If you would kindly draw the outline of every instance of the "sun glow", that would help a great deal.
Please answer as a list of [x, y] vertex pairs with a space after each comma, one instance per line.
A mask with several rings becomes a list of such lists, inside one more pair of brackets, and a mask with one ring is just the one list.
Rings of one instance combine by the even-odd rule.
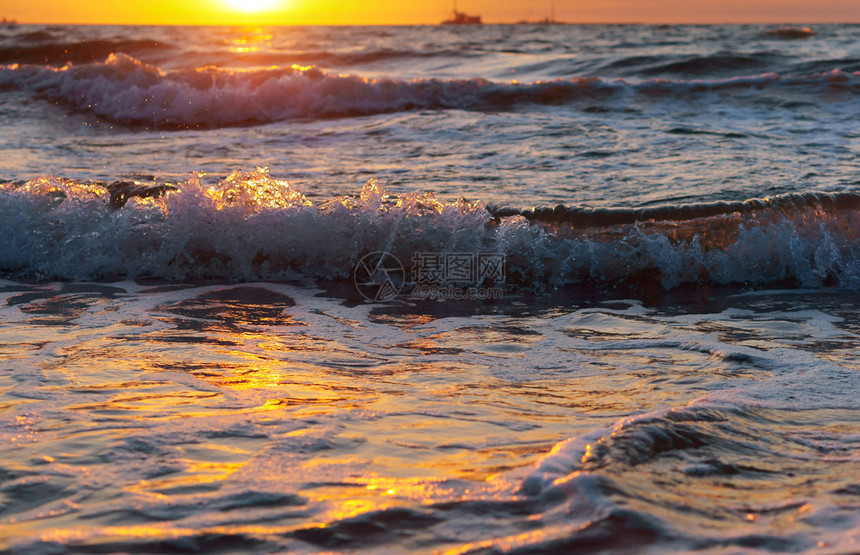
[[283, 0], [220, 0], [233, 10], [248, 13], [254, 13], [274, 10]]

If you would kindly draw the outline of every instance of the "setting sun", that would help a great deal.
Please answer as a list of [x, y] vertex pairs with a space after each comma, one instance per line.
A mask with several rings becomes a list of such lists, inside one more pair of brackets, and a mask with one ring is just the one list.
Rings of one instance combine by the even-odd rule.
[[[412, 4], [388, 0], [190, 0], [184, 2], [153, 0], [143, 3], [112, 2], [108, 0], [87, 0], [71, 3], [60, 0], [30, 0], [23, 2], [0, 0], [0, 16], [23, 23], [66, 24], [124, 24], [234, 25], [239, 24], [306, 25], [434, 24], [447, 19], [454, 4], [451, 0]], [[782, 1], [704, 0], [683, 5], [673, 0], [655, 0], [643, 3], [637, 0], [619, 0], [609, 3], [592, 0], [544, 0], [532, 6], [515, 0], [460, 0], [457, 4], [465, 13], [482, 16], [485, 23], [500, 23], [527, 20], [539, 21], [550, 16], [560, 21], [576, 23], [604, 23], [619, 22], [662, 23], [795, 22], [807, 24], [819, 22], [855, 21], [858, 16], [856, 0], [796, 0]]]
[[281, 0], [221, 0], [224, 4], [237, 11], [252, 13], [267, 11], [271, 10], [277, 7], [281, 4]]

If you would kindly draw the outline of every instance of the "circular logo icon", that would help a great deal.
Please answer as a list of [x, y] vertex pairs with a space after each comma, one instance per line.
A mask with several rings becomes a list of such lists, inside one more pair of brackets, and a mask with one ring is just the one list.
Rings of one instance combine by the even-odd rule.
[[392, 299], [402, 290], [405, 280], [405, 271], [401, 262], [392, 254], [385, 252], [371, 252], [360, 259], [356, 265], [353, 274], [355, 284], [358, 291], [364, 298], [370, 301], [384, 301]]

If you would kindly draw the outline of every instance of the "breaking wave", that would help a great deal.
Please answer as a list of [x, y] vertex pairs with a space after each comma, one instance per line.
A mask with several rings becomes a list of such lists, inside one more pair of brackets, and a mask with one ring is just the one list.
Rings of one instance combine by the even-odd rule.
[[633, 94], [650, 98], [690, 98], [716, 92], [724, 93], [797, 88], [805, 94], [842, 92], [854, 97], [860, 90], [860, 74], [837, 70], [800, 77], [786, 77], [773, 73], [724, 79], [627, 81], [589, 77], [529, 83], [499, 83], [481, 79], [369, 79], [358, 76], [330, 74], [314, 67], [292, 66], [250, 70], [227, 70], [208, 66], [191, 70], [165, 70], [122, 53], [112, 54], [103, 63], [68, 64], [61, 67], [13, 64], [0, 66], [0, 87], [21, 89], [113, 123], [172, 128], [238, 126], [301, 118], [331, 118], [425, 109], [505, 110], [524, 104], [561, 104], [585, 101], [590, 103], [625, 99]]
[[[856, 432], [808, 415], [841, 411], [856, 412], [856, 397], [860, 384], [855, 371], [806, 353], [789, 349], [763, 350], [702, 340], [686, 344], [675, 342], [674, 348], [701, 350], [728, 361], [733, 358], [772, 376], [757, 383], [718, 391], [683, 406], [630, 416], [605, 429], [597, 429], [557, 444], [521, 482], [521, 493], [543, 506], [563, 506], [567, 515], [617, 515], [643, 535], [643, 545], [671, 541], [680, 550], [758, 549], [776, 552], [810, 549], [823, 544], [847, 546], [852, 531], [859, 521], [849, 507], [840, 507], [839, 497], [851, 492], [856, 481], [851, 469], [858, 463]], [[813, 487], [801, 494], [776, 499], [770, 495], [776, 477]], [[671, 341], [641, 339], [601, 347], [650, 351], [654, 347], [669, 346]], [[738, 526], [781, 518], [788, 524], [778, 530]], [[810, 522], [826, 522], [814, 538], [805, 533]], [[723, 489], [718, 501], [704, 493], [717, 482]], [[672, 480], [672, 487], [654, 489], [656, 475]], [[832, 499], [833, 505], [806, 502], [813, 496]], [[704, 515], [712, 525], [703, 529], [695, 521]], [[613, 547], [611, 534], [599, 537], [607, 547]]]
[[250, 173], [235, 172], [214, 185], [203, 185], [195, 175], [179, 184], [93, 183], [52, 177], [0, 185], [0, 270], [7, 278], [38, 280], [61, 279], [92, 280], [149, 278], [175, 281], [205, 279], [232, 281], [299, 279], [346, 279], [361, 256], [377, 250], [392, 253], [408, 267], [416, 252], [487, 252], [504, 254], [507, 286], [537, 289], [590, 283], [609, 288], [646, 283], [669, 289], [685, 284], [730, 284], [860, 288], [860, 197], [857, 193], [794, 195], [736, 203], [720, 203], [652, 209], [588, 211], [564, 207], [509, 212], [478, 202], [442, 202], [429, 193], [391, 196], [371, 180], [357, 196], [345, 196], [314, 204], [285, 181], [272, 178], [264, 168]]

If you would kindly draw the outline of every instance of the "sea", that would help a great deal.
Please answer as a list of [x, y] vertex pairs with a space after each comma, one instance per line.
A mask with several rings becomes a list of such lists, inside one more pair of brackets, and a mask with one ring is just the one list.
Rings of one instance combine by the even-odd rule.
[[860, 25], [533, 25], [442, 26], [238, 27], [4, 25], [0, 31], [0, 553], [250, 553], [477, 554], [584, 553], [860, 553]]

